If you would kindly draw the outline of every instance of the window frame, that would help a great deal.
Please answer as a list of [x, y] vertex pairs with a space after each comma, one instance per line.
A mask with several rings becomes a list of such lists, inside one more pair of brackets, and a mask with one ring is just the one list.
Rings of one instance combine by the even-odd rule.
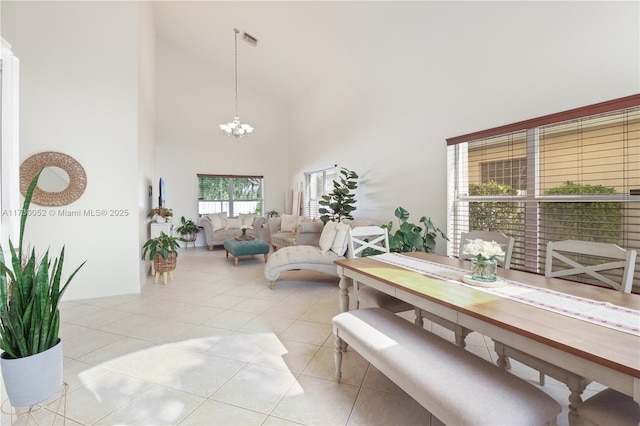
[[[241, 202], [254, 202], [258, 204], [254, 211], [248, 213], [254, 213], [257, 211], [260, 216], [263, 212], [264, 206], [264, 177], [261, 175], [234, 175], [212, 174], [197, 174], [198, 196], [198, 214], [202, 215], [226, 212], [228, 217], [235, 217], [245, 212], [235, 212], [236, 208], [235, 204]], [[205, 200], [200, 197], [200, 191], [201, 179], [207, 178], [222, 179], [228, 179], [228, 190], [229, 199], [217, 199]], [[253, 199], [234, 199], [234, 181], [237, 179], [260, 179], [260, 188], [258, 191], [261, 198]], [[212, 212], [202, 208], [202, 202], [210, 202], [221, 203], [219, 209], [213, 209], [217, 211]]]
[[[540, 180], [540, 129], [557, 124], [620, 111], [626, 111], [640, 107], [640, 94], [601, 103], [511, 124], [447, 139], [448, 151], [448, 215], [447, 232], [451, 239], [448, 245], [448, 255], [456, 256], [458, 252], [460, 233], [468, 230], [469, 220], [469, 202], [504, 202], [517, 203], [522, 207], [524, 242], [520, 248], [520, 264], [513, 265], [513, 269], [519, 269], [542, 274], [545, 248], [540, 245], [541, 233], [549, 231], [540, 225], [540, 209], [543, 202], [599, 202], [608, 201], [624, 203], [623, 208], [630, 208], [632, 213], [636, 213], [640, 196], [628, 192], [608, 195], [542, 195]], [[469, 144], [497, 137], [505, 137], [525, 131], [526, 151], [527, 187], [523, 194], [504, 196], [472, 196], [467, 193], [469, 186]], [[630, 237], [635, 245], [637, 237]], [[627, 237], [623, 231], [625, 241]]]
[[[330, 193], [333, 188], [333, 183], [338, 177], [339, 170], [337, 164], [332, 166], [307, 172], [304, 172], [305, 180], [304, 207], [304, 213], [307, 217], [319, 219], [321, 215], [318, 210], [323, 206], [320, 206], [319, 202], [322, 198], [321, 197]], [[314, 180], [314, 177], [318, 178], [322, 183], [323, 193], [316, 191], [316, 196], [313, 195], [311, 186]]]

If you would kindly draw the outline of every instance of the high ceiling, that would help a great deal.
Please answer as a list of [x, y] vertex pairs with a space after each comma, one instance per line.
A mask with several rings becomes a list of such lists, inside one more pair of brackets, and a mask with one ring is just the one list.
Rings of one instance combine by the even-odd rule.
[[[313, 2], [303, 1], [259, 2], [231, 1], [159, 1], [153, 3], [158, 38], [187, 51], [229, 76], [229, 83], [233, 84], [234, 35], [233, 28], [241, 30], [238, 45], [239, 86], [248, 86], [272, 101], [283, 106], [289, 105], [329, 74], [341, 72], [349, 63], [349, 58], [360, 49], [375, 49], [376, 40], [389, 35], [392, 24], [402, 25], [402, 12], [410, 3], [386, 1], [337, 1]], [[260, 40], [256, 48], [241, 39], [243, 31]]]

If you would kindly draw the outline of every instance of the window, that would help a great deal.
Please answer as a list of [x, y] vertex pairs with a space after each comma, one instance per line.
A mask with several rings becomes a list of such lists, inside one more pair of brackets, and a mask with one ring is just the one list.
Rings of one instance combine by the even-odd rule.
[[[543, 274], [547, 242], [568, 239], [615, 243], [625, 248], [640, 251], [640, 94], [455, 138], [447, 139], [449, 178], [448, 186], [449, 212], [448, 234], [451, 239], [449, 255], [457, 255], [460, 234], [469, 230], [485, 230], [502, 232], [515, 238], [512, 268]], [[640, 273], [636, 272], [635, 291], [640, 288]]]
[[229, 217], [233, 217], [241, 214], [254, 213], [259, 215], [262, 214], [263, 198], [263, 176], [257, 176], [205, 175], [205, 174], [198, 174], [198, 214], [210, 214], [222, 212], [226, 212]]
[[320, 215], [318, 211], [320, 207], [319, 202], [322, 196], [332, 191], [333, 187], [333, 181], [338, 177], [337, 170], [337, 166], [332, 167], [310, 172], [305, 172], [305, 193], [304, 214], [309, 217], [320, 218]]

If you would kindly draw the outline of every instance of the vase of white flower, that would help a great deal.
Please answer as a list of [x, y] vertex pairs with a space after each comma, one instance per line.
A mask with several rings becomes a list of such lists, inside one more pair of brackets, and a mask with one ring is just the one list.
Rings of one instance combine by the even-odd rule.
[[471, 273], [471, 277], [473, 280], [485, 282], [495, 282], [497, 279], [497, 260], [494, 258], [489, 258], [487, 259], [481, 256], [477, 256], [471, 260], [472, 264]]
[[478, 239], [473, 240], [468, 240], [464, 248], [464, 252], [473, 256], [471, 260], [472, 264], [471, 273], [471, 279], [476, 281], [485, 282], [495, 282], [497, 279], [497, 261], [496, 257], [504, 256], [504, 251], [500, 245], [494, 241], [489, 242]]

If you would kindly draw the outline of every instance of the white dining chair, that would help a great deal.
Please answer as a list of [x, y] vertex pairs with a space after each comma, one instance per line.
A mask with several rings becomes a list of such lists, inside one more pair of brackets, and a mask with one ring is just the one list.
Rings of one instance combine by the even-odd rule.
[[[480, 239], [484, 241], [495, 241], [503, 247], [505, 254], [502, 260], [498, 258], [498, 264], [505, 269], [510, 269], [512, 255], [514, 244], [514, 238], [506, 236], [505, 234], [499, 232], [483, 231], [472, 231], [461, 234], [459, 246], [459, 259], [468, 259], [474, 256], [464, 252], [464, 246], [467, 240]], [[457, 345], [464, 348], [466, 345], [466, 338], [472, 331], [450, 321], [423, 310], [416, 308], [416, 318], [420, 317], [420, 320], [416, 319], [416, 324], [423, 326], [423, 318], [437, 324], [454, 332], [455, 341]]]
[[[563, 277], [582, 274], [586, 274], [599, 281], [603, 285], [630, 294], [633, 281], [634, 271], [637, 254], [635, 250], [627, 250], [615, 244], [586, 241], [567, 240], [555, 242], [548, 242], [545, 265], [545, 277]], [[621, 270], [621, 280], [615, 281], [607, 276], [601, 274], [602, 271]], [[582, 265], [578, 260], [590, 260], [597, 261]], [[554, 264], [560, 263], [561, 269], [554, 269]]]
[[[635, 250], [627, 250], [614, 244], [586, 241], [567, 240], [555, 242], [549, 242], [547, 246], [545, 270], [545, 277], [566, 277], [582, 274], [586, 274], [600, 281], [601, 285], [627, 293], [631, 290], [637, 254]], [[509, 359], [513, 359], [539, 371], [539, 384], [544, 386], [546, 374], [567, 385], [571, 391], [570, 402], [570, 415], [574, 415], [581, 402], [581, 395], [590, 380], [498, 342], [494, 342], [494, 347], [498, 356], [498, 360], [504, 368], [510, 368]], [[616, 270], [620, 281], [614, 281], [613, 276], [603, 276], [601, 272]], [[561, 262], [558, 269], [554, 265], [556, 260]]]
[[[377, 226], [362, 226], [349, 229], [348, 241], [348, 254], [350, 258], [354, 258], [361, 257], [367, 250], [374, 254], [389, 253], [388, 229]], [[370, 287], [360, 284], [354, 280], [353, 284], [354, 294], [356, 302], [356, 309], [360, 308], [360, 301], [364, 301], [367, 306], [372, 307], [379, 307], [395, 313], [402, 312], [414, 309], [413, 305], [407, 303], [385, 293]]]

